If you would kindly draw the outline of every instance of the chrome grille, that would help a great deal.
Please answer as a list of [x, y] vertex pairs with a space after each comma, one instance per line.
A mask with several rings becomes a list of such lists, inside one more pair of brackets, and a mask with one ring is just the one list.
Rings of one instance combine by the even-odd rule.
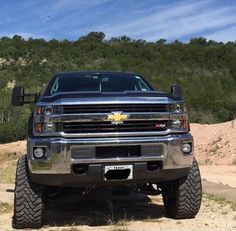
[[[121, 124], [113, 124], [109, 121], [84, 122], [64, 122], [62, 128], [63, 126], [63, 131], [66, 133], [104, 133], [125, 132], [141, 132], [160, 131], [164, 131], [167, 129], [168, 125], [168, 121], [164, 121], [146, 120], [137, 121], [128, 120], [126, 121], [125, 121]], [[163, 126], [158, 126], [161, 124]]]

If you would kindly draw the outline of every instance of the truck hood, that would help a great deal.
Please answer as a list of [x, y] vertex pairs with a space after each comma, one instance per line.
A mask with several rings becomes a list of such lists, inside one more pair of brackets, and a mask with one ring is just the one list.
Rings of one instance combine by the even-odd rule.
[[70, 104], [70, 105], [77, 104], [109, 104], [109, 103], [113, 104], [146, 103], [170, 103], [178, 101], [178, 102], [183, 101], [182, 98], [176, 97], [172, 94], [158, 91], [144, 92], [130, 92], [118, 92], [117, 93], [111, 92], [73, 92], [69, 92], [59, 93], [52, 96], [42, 96], [38, 102], [37, 105], [51, 103], [55, 105]]

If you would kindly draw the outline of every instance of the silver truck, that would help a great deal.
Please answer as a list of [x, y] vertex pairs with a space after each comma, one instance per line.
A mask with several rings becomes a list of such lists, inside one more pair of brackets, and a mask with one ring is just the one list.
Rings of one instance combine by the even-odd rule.
[[34, 103], [34, 109], [29, 119], [28, 126], [27, 154], [18, 160], [16, 174], [13, 225], [16, 228], [40, 228], [43, 224], [45, 194], [47, 187], [76, 187], [87, 193], [92, 189], [103, 186], [115, 187], [120, 186], [145, 193], [162, 194], [164, 205], [168, 216], [174, 218], [192, 218], [199, 212], [202, 192], [200, 172], [196, 161], [193, 155], [193, 139], [190, 130], [186, 106], [182, 98], [181, 89], [176, 85], [171, 86], [170, 93], [156, 91], [140, 74], [125, 72], [85, 71], [87, 72], [70, 72], [56, 74], [49, 82], [43, 94], [26, 94], [23, 87], [14, 87], [12, 95], [12, 105], [21, 106], [27, 103]]

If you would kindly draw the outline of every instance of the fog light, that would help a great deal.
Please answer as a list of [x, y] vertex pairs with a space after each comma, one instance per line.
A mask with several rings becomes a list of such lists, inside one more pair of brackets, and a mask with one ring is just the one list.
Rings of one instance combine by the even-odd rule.
[[56, 125], [52, 123], [47, 123], [43, 125], [43, 132], [50, 133], [57, 131], [56, 130]]
[[181, 128], [182, 123], [181, 122], [180, 120], [176, 120], [172, 121], [172, 127], [175, 128]]
[[38, 148], [34, 148], [33, 152], [33, 156], [37, 159], [38, 159], [42, 158], [45, 154], [45, 148], [37, 147]]
[[187, 143], [184, 143], [183, 146], [183, 151], [186, 155], [187, 154], [191, 153], [192, 149], [192, 148], [191, 144]]

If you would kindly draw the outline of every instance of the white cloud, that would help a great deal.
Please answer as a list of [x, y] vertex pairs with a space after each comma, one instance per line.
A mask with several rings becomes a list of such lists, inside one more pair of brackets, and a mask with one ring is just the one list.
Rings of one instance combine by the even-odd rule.
[[236, 41], [236, 26], [232, 26], [234, 27], [230, 27], [225, 29], [218, 30], [212, 33], [204, 35], [207, 39], [212, 40], [224, 42], [233, 41], [233, 42]]
[[215, 1], [209, 0], [207, 1], [203, 1], [188, 3], [184, 1], [179, 4], [172, 5], [165, 9], [151, 13], [150, 15], [146, 15], [141, 18], [132, 20], [125, 23], [117, 22], [117, 24], [104, 25], [99, 27], [99, 30], [104, 31], [108, 38], [114, 36], [126, 35], [130, 36], [134, 38], [142, 38], [150, 41], [154, 41], [160, 38], [165, 38], [169, 40], [180, 38], [186, 36], [193, 34], [198, 33], [198, 36], [206, 30], [210, 30], [219, 28], [231, 25], [236, 22], [236, 6], [224, 7], [218, 8], [212, 5]]
[[224, 8], [213, 11], [207, 11], [207, 10], [200, 13], [189, 16], [185, 16], [185, 17], [174, 20], [170, 20], [165, 23], [163, 23], [161, 27], [157, 27], [153, 29], [156, 30], [154, 35], [147, 36], [150, 41], [151, 40], [155, 38], [155, 35], [160, 34], [163, 38], [173, 39], [185, 36], [196, 33], [197, 33], [199, 37], [201, 33], [206, 30], [210, 30], [230, 25], [235, 22], [236, 22], [236, 14], [231, 14], [231, 8]]
[[155, 41], [160, 38], [164, 38], [170, 41], [176, 39], [187, 41], [190, 37], [203, 36], [220, 41], [236, 40], [236, 2], [232, 1], [231, 5], [219, 0], [186, 0], [172, 1], [158, 0], [154, 1], [128, 0], [56, 0], [53, 1], [48, 1], [48, 4], [34, 3], [28, 4], [22, 8], [14, 8], [11, 14], [2, 15], [0, 22], [1, 31], [9, 32], [7, 33], [0, 32], [0, 35], [7, 35], [12, 37], [15, 34], [19, 34], [26, 39], [30, 37], [59, 38], [77, 39], [80, 36], [92, 31], [102, 31], [106, 34], [106, 38], [125, 35], [137, 39], [144, 39], [148, 41]]
[[65, 10], [72, 9], [72, 10], [80, 8], [80, 9], [85, 8], [87, 8], [102, 4], [106, 2], [112, 1], [110, 0], [59, 0], [53, 5], [52, 9], [56, 11], [59, 10]]

